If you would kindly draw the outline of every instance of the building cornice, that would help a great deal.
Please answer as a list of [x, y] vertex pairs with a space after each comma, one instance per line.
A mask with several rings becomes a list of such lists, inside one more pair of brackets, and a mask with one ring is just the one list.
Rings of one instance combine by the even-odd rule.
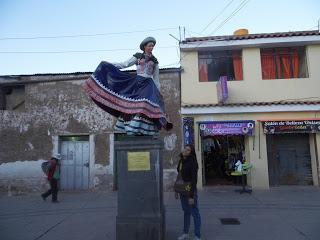
[[296, 46], [314, 45], [320, 44], [320, 35], [316, 35], [312, 36], [304, 36], [284, 37], [262, 38], [252, 39], [230, 40], [214, 40], [200, 41], [181, 43], [180, 46], [181, 51], [190, 51], [209, 50], [218, 49], [222, 50], [227, 49], [255, 48], [270, 47]]
[[220, 106], [196, 107], [197, 106], [189, 107], [181, 107], [181, 114], [186, 115], [193, 115], [216, 114], [222, 114], [245, 113], [263, 113], [270, 112], [268, 113], [275, 112], [309, 112], [320, 111], [320, 103], [315, 104], [302, 104], [280, 105], [256, 105], [252, 106], [248, 105], [232, 106]]

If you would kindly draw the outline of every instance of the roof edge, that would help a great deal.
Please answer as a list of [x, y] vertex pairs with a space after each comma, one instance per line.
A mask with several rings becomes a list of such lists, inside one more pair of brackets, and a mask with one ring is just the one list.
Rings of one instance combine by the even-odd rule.
[[309, 36], [320, 35], [320, 32], [317, 30], [314, 30], [310, 31], [292, 31], [284, 32], [264, 33], [249, 34], [241, 35], [225, 35], [217, 36], [196, 37], [186, 38], [183, 42], [182, 40], [182, 44], [186, 44], [192, 42], [207, 41], [214, 40], [219, 41], [236, 40], [255, 39], [260, 38], [264, 38], [285, 37], [305, 36]]
[[248, 102], [230, 103], [226, 103], [206, 104], [182, 104], [181, 107], [184, 108], [201, 108], [220, 107], [228, 107], [247, 106], [259, 106], [278, 105], [315, 105], [320, 104], [320, 97], [319, 100], [309, 101], [283, 101], [263, 102]]

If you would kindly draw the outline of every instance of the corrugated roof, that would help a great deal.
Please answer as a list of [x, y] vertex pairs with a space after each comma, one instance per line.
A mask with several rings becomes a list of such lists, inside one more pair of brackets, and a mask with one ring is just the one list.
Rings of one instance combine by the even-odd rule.
[[320, 104], [320, 100], [316, 100], [318, 101], [285, 101], [265, 102], [252, 102], [232, 103], [227, 103], [207, 104], [182, 104], [182, 107], [187, 108], [200, 108], [219, 107], [226, 107], [249, 106], [262, 106], [281, 105], [315, 105]]
[[320, 35], [320, 31], [314, 30], [316, 31], [298, 31], [286, 32], [266, 33], [253, 34], [239, 35], [235, 35], [215, 36], [201, 37], [185, 38], [187, 39], [181, 43], [185, 43], [201, 41], [208, 41], [213, 40], [218, 41], [239, 40], [255, 39], [262, 38], [273, 38], [286, 37], [307, 36], [316, 36]]

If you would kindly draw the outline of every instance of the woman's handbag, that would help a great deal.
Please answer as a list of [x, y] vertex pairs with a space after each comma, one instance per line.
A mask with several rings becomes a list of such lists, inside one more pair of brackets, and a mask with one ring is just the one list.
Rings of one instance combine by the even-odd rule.
[[175, 192], [185, 196], [190, 196], [192, 192], [191, 193], [192, 187], [191, 182], [185, 182], [182, 178], [181, 171], [182, 167], [182, 163], [181, 162], [180, 169], [180, 170], [177, 176], [177, 178], [174, 184], [174, 190]]
[[180, 173], [179, 173], [175, 182], [174, 187], [174, 191], [180, 194], [185, 196], [189, 196], [191, 195], [191, 191], [192, 187], [191, 186], [191, 182], [184, 182], [182, 178]]

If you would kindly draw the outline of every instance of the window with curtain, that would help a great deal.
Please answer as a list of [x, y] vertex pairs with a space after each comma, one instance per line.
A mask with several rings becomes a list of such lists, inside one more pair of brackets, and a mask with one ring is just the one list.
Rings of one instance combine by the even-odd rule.
[[227, 76], [228, 81], [239, 80], [243, 80], [242, 61], [242, 50], [230, 50], [226, 51], [215, 51], [199, 52], [198, 56], [199, 82], [218, 81], [221, 76]]
[[260, 49], [261, 62], [262, 74], [262, 79], [268, 80], [281, 79], [303, 78], [307, 78], [308, 76], [305, 47], [283, 47], [279, 48], [266, 48]]

